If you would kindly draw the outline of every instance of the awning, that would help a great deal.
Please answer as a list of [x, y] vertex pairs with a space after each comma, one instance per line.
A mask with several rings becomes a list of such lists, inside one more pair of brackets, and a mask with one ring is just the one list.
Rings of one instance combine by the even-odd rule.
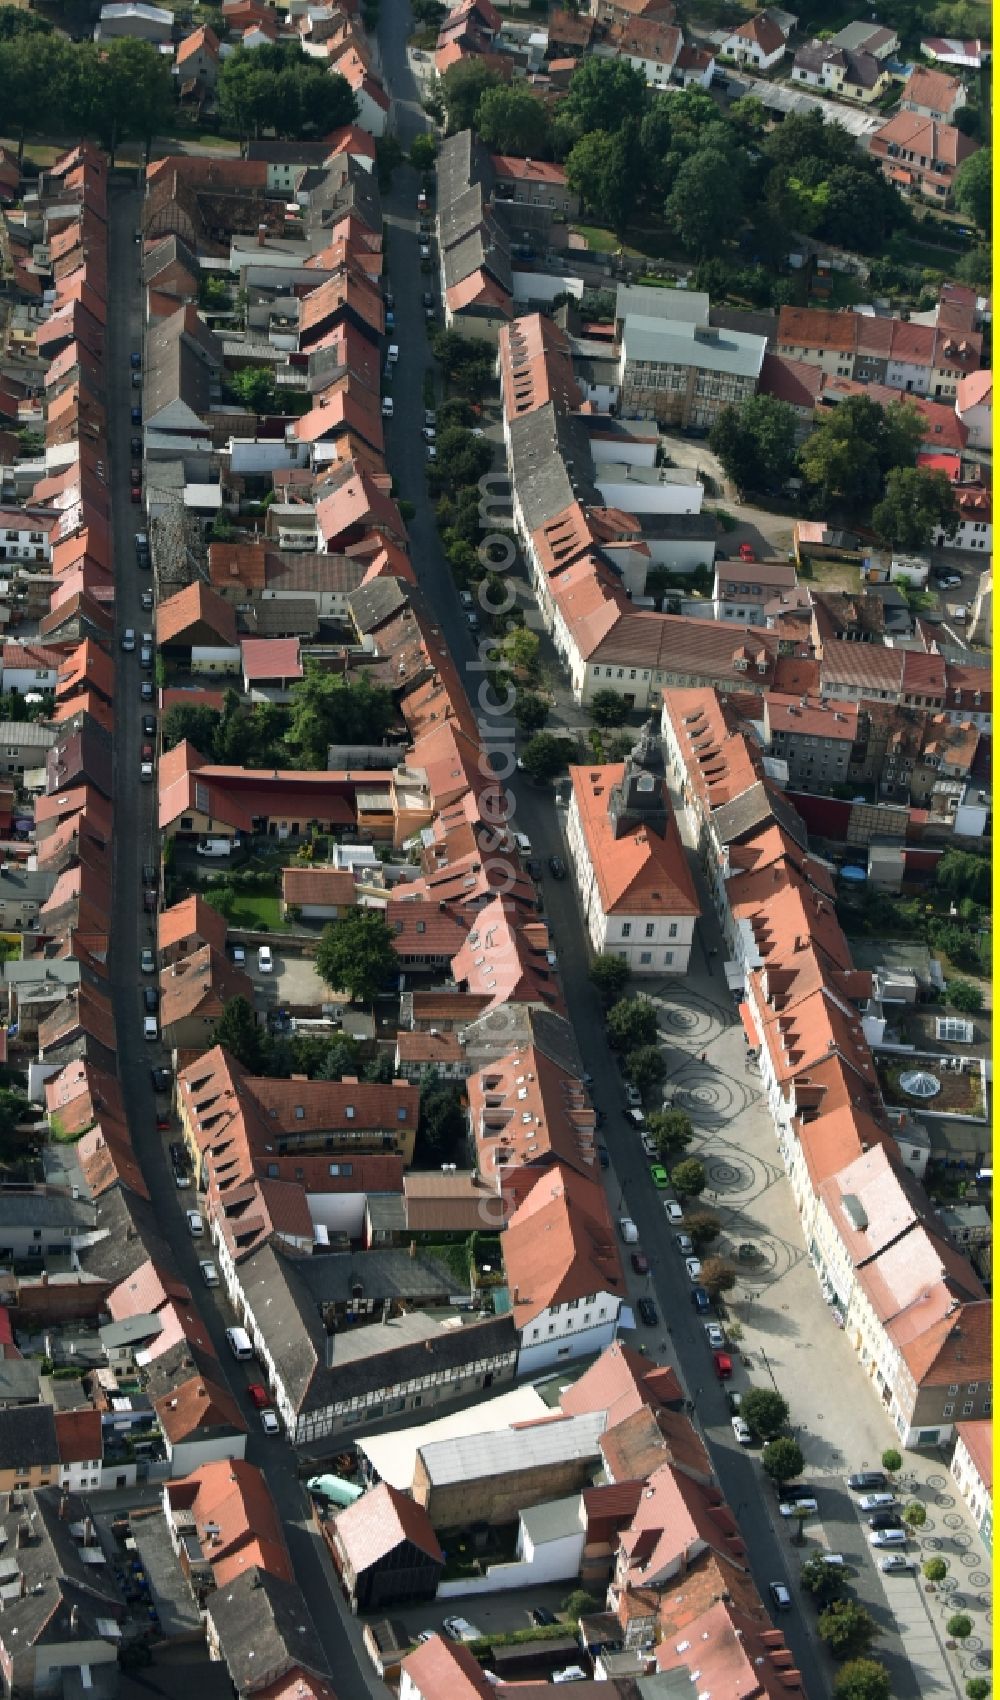
[[757, 1031], [753, 1015], [748, 1004], [744, 1001], [738, 1005], [740, 1018], [750, 1047], [755, 1050], [760, 1048], [761, 1040]]

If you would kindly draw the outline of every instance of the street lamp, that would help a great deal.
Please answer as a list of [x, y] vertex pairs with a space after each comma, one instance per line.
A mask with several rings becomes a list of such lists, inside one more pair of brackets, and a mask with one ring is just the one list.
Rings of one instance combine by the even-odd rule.
[[770, 1361], [765, 1351], [762, 1346], [759, 1350], [759, 1354], [770, 1378], [773, 1386], [776, 1393], [780, 1393]]

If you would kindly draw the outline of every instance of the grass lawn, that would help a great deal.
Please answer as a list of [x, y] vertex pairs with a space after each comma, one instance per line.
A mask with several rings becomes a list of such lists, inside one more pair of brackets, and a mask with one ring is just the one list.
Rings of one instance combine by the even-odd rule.
[[854, 562], [810, 557], [799, 569], [800, 576], [825, 590], [834, 589], [856, 591], [859, 587], [859, 566]]
[[[251, 930], [263, 928], [275, 932], [287, 931], [286, 924], [281, 916], [280, 899], [277, 895], [256, 892], [246, 893], [235, 893], [233, 905], [228, 920], [231, 927], [241, 927]], [[211, 904], [213, 895], [211, 891], [204, 891], [205, 898]]]
[[580, 224], [574, 224], [570, 226], [571, 233], [584, 239], [592, 251], [605, 254], [614, 254], [621, 249], [625, 255], [632, 257], [641, 257], [640, 251], [622, 244], [615, 233], [603, 227]]

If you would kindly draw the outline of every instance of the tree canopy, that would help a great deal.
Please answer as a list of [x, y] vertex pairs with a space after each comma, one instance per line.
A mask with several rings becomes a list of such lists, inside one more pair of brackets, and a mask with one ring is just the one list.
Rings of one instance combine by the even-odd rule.
[[769, 491], [782, 484], [793, 474], [796, 462], [796, 418], [791, 406], [770, 396], [757, 394], [738, 405], [722, 409], [709, 433], [709, 444], [720, 460], [727, 475], [736, 485], [739, 491]]
[[846, 1662], [835, 1675], [833, 1686], [834, 1700], [890, 1700], [892, 1690], [889, 1674], [884, 1665], [877, 1661], [865, 1658], [858, 1658]]
[[332, 922], [325, 927], [317, 948], [316, 963], [319, 974], [329, 987], [349, 992], [352, 1001], [370, 1003], [400, 967], [392, 940], [392, 934], [380, 911], [356, 906], [341, 919]]
[[896, 467], [887, 474], [883, 499], [873, 507], [872, 525], [879, 542], [900, 551], [915, 552], [928, 548], [940, 531], [952, 538], [958, 530], [960, 515], [951, 481], [945, 472], [916, 467]]
[[373, 685], [364, 677], [349, 682], [314, 659], [306, 659], [302, 678], [292, 686], [290, 716], [286, 737], [287, 744], [296, 753], [296, 765], [309, 770], [327, 769], [330, 745], [379, 745], [395, 719], [392, 693], [386, 687]]
[[820, 1614], [817, 1627], [820, 1637], [837, 1658], [852, 1658], [866, 1653], [878, 1635], [878, 1627], [871, 1615], [863, 1606], [853, 1600], [842, 1599], [831, 1601]]
[[800, 453], [800, 464], [804, 475], [821, 502], [856, 516], [865, 512], [879, 499], [889, 473], [898, 468], [914, 467], [926, 433], [926, 424], [920, 412], [909, 402], [884, 407], [866, 395], [852, 395], [831, 409], [811, 433]]
[[[761, 1463], [764, 1471], [779, 1487], [785, 1483], [794, 1480], [801, 1472], [804, 1466], [803, 1454], [797, 1442], [787, 1437], [779, 1437], [769, 1441], [764, 1447], [761, 1457]], [[745, 1412], [741, 1406], [741, 1413], [746, 1421]]]
[[481, 96], [476, 110], [475, 127], [483, 142], [494, 152], [532, 158], [544, 157], [551, 148], [551, 121], [548, 110], [524, 85], [499, 85], [486, 89]]
[[992, 148], [982, 148], [962, 163], [955, 176], [953, 191], [954, 204], [986, 234], [991, 232], [992, 204]]
[[357, 100], [345, 78], [317, 60], [309, 58], [297, 42], [277, 42], [250, 50], [238, 45], [222, 63], [216, 92], [222, 117], [243, 137], [258, 137], [269, 130], [279, 137], [296, 139], [313, 135], [322, 136], [355, 120], [358, 110]]
[[762, 1440], [768, 1440], [780, 1434], [788, 1420], [789, 1410], [787, 1401], [776, 1391], [762, 1387], [753, 1387], [742, 1397], [741, 1414], [753, 1433]]
[[538, 783], [546, 783], [565, 771], [574, 754], [574, 745], [568, 740], [550, 733], [540, 732], [532, 737], [523, 749], [521, 758], [523, 769], [529, 777]]
[[590, 977], [607, 1008], [619, 1001], [630, 978], [630, 970], [626, 958], [602, 955], [595, 958], [590, 967]]
[[258, 1025], [255, 1012], [250, 1002], [242, 996], [237, 996], [226, 1003], [215, 1030], [215, 1042], [231, 1053], [241, 1064], [252, 1072], [261, 1072], [264, 1055], [264, 1037]]
[[440, 80], [440, 89], [445, 108], [449, 134], [473, 127], [480, 101], [488, 90], [500, 87], [502, 80], [497, 72], [491, 69], [482, 58], [470, 56], [459, 60], [445, 70]]
[[622, 999], [609, 1009], [606, 1019], [607, 1030], [612, 1046], [617, 1050], [628, 1052], [641, 1046], [655, 1043], [658, 1036], [658, 1026], [655, 1005], [647, 999], [638, 997], [630, 997]]

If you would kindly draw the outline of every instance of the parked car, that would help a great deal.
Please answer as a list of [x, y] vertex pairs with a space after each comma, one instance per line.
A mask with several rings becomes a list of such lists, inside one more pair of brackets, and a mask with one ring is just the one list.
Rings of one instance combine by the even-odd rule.
[[788, 1502], [796, 1500], [814, 1498], [814, 1489], [804, 1483], [785, 1483], [777, 1485], [776, 1490], [778, 1497], [781, 1501]]
[[864, 1512], [875, 1511], [896, 1505], [896, 1496], [892, 1491], [871, 1492], [862, 1496], [859, 1501], [859, 1509]]
[[658, 1312], [652, 1299], [644, 1296], [637, 1300], [636, 1308], [640, 1319], [646, 1327], [655, 1327], [658, 1323]]
[[558, 1620], [555, 1614], [546, 1608], [536, 1607], [531, 1610], [530, 1615], [532, 1624], [537, 1627], [545, 1627], [554, 1626]]
[[886, 1509], [875, 1513], [867, 1519], [869, 1529], [882, 1529], [899, 1528], [903, 1526], [903, 1520], [898, 1510]]
[[265, 1386], [259, 1383], [250, 1383], [247, 1388], [248, 1395], [255, 1408], [259, 1410], [266, 1409], [270, 1404], [270, 1397]]
[[711, 1311], [711, 1299], [707, 1290], [701, 1284], [697, 1284], [692, 1287], [691, 1294], [691, 1300], [692, 1304], [699, 1314], [704, 1315]]
[[753, 1438], [749, 1427], [743, 1418], [735, 1414], [731, 1419], [732, 1430], [739, 1446], [750, 1447], [753, 1443]]
[[756, 562], [756, 555], [754, 550], [750, 544], [743, 542], [739, 547], [738, 553], [741, 560], [745, 562]]
[[193, 1237], [201, 1237], [204, 1233], [204, 1220], [198, 1211], [191, 1210], [186, 1213], [189, 1230]]
[[[130, 410], [130, 416], [131, 424], [137, 426], [142, 424], [142, 414], [141, 407], [137, 406], [133, 406]], [[140, 445], [139, 452], [141, 453], [142, 444], [140, 440]]]
[[655, 1188], [659, 1190], [666, 1188], [669, 1183], [669, 1177], [667, 1172], [661, 1163], [652, 1163], [650, 1166], [650, 1177]]
[[851, 1474], [847, 1479], [847, 1486], [855, 1492], [870, 1492], [885, 1488], [887, 1481], [886, 1473], [881, 1470], [867, 1470]]
[[121, 648], [123, 652], [134, 652], [136, 645], [136, 637], [134, 628], [128, 627], [123, 633], [121, 641]]
[[626, 1102], [631, 1108], [640, 1108], [642, 1103], [641, 1094], [635, 1086], [627, 1082], [624, 1089]]
[[261, 1425], [264, 1433], [272, 1437], [280, 1434], [280, 1423], [276, 1413], [271, 1409], [261, 1412]]
[[714, 1350], [722, 1350], [726, 1344], [725, 1335], [721, 1326], [714, 1322], [708, 1322], [703, 1325], [709, 1346]]
[[[141, 457], [143, 450], [143, 442], [141, 437], [135, 436], [130, 437], [130, 453], [134, 456]], [[139, 410], [133, 410], [134, 412]]]
[[565, 879], [567, 874], [566, 865], [561, 857], [554, 855], [548, 858], [548, 864], [550, 872], [555, 879], [560, 880]]
[[143, 974], [151, 974], [155, 972], [155, 959], [153, 951], [149, 948], [142, 948], [140, 955], [140, 969]]
[[140, 762], [140, 781], [143, 783], [151, 783], [153, 779], [154, 775], [153, 763], [148, 760]]
[[147, 1041], [154, 1042], [158, 1040], [159, 1034], [158, 1023], [156, 1017], [152, 1016], [145, 1016], [143, 1019], [143, 1038]]
[[650, 1272], [650, 1266], [648, 1260], [643, 1252], [639, 1251], [631, 1254], [631, 1264], [634, 1271], [639, 1275], [645, 1276]]
[[199, 1264], [200, 1273], [206, 1286], [215, 1287], [221, 1283], [216, 1264], [211, 1260], [202, 1260]]
[[792, 1605], [792, 1598], [789, 1590], [784, 1584], [772, 1581], [769, 1585], [769, 1593], [776, 1610], [790, 1610]]
[[803, 1496], [780, 1502], [779, 1510], [782, 1517], [792, 1517], [800, 1512], [814, 1514], [818, 1513], [818, 1502], [815, 1497]]
[[142, 701], [152, 701], [154, 697], [154, 686], [152, 680], [144, 679], [140, 685], [140, 697]]
[[869, 1544], [875, 1548], [898, 1546], [904, 1546], [908, 1540], [908, 1533], [904, 1528], [874, 1529], [869, 1536]]
[[467, 1642], [475, 1641], [481, 1638], [480, 1631], [468, 1620], [461, 1616], [450, 1616], [443, 1619], [443, 1627], [447, 1635], [453, 1640]]
[[688, 1234], [682, 1232], [675, 1234], [675, 1243], [680, 1254], [686, 1258], [694, 1253], [694, 1246], [693, 1241]]
[[672, 1223], [680, 1223], [683, 1219], [683, 1208], [677, 1199], [673, 1198], [664, 1199], [664, 1206], [668, 1219]]
[[733, 1374], [733, 1364], [731, 1356], [723, 1351], [714, 1351], [713, 1356], [713, 1365], [717, 1378], [721, 1381], [728, 1380]]
[[915, 1568], [913, 1561], [901, 1553], [890, 1553], [879, 1561], [879, 1569], [885, 1573], [912, 1573]]
[[700, 1261], [697, 1257], [691, 1256], [685, 1259], [685, 1266], [690, 1280], [694, 1283], [698, 1282], [701, 1272], [701, 1265]]
[[606, 1171], [610, 1166], [610, 1159], [607, 1147], [603, 1144], [599, 1144], [596, 1149], [600, 1168]]
[[172, 1077], [170, 1069], [164, 1066], [157, 1066], [151, 1070], [151, 1080], [154, 1091], [159, 1093], [168, 1092], [171, 1086]]
[[154, 736], [156, 731], [156, 717], [152, 714], [147, 713], [142, 716], [141, 724], [143, 736], [150, 737]]
[[731, 1415], [739, 1415], [742, 1407], [742, 1395], [739, 1391], [733, 1390], [727, 1390], [726, 1395], [726, 1402]]
[[382, 398], [381, 409], [382, 417], [387, 418], [392, 418], [394, 411], [394, 402], [392, 396], [386, 396]]

